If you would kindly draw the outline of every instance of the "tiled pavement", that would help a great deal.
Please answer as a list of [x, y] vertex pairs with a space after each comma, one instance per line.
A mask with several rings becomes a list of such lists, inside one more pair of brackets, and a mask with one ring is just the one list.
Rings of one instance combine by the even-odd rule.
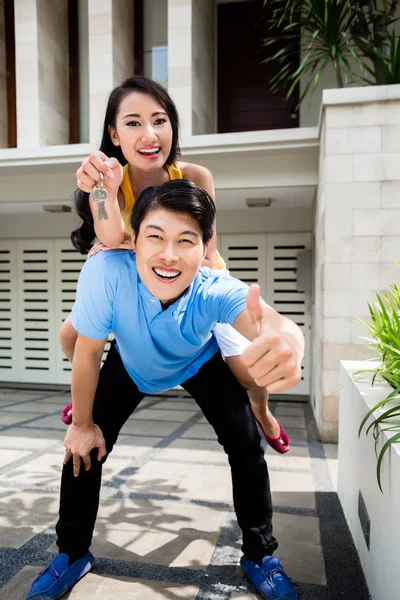
[[[76, 600], [94, 598], [102, 600], [136, 599], [145, 600], [254, 600], [258, 597], [243, 577], [238, 565], [240, 554], [240, 533], [232, 511], [230, 477], [225, 455], [216, 441], [214, 433], [191, 398], [183, 391], [176, 390], [162, 396], [145, 398], [122, 432], [118, 443], [104, 468], [102, 501], [92, 550], [97, 559], [93, 570], [65, 598]], [[298, 584], [298, 600], [368, 600], [368, 594], [355, 551], [335, 493], [336, 447], [319, 444], [310, 408], [305, 403], [272, 403], [273, 410], [291, 436], [293, 444], [290, 452], [282, 457], [269, 449], [266, 455], [270, 473], [274, 505], [274, 532], [280, 544], [277, 554], [283, 561], [287, 572]], [[0, 600], [23, 600], [32, 580], [55, 551], [54, 526], [57, 513], [60, 469], [63, 455], [62, 441], [65, 427], [60, 419], [60, 410], [69, 400], [68, 394], [0, 389]]]

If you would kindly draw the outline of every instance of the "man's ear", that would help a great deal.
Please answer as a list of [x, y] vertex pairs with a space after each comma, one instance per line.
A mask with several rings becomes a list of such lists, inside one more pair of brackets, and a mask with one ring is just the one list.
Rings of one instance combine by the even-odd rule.
[[117, 132], [115, 128], [109, 125], [108, 127], [108, 131], [112, 142], [115, 146], [119, 146], [120, 144], [119, 138]]
[[203, 257], [205, 257], [207, 253], [208, 247], [208, 243], [204, 245]]

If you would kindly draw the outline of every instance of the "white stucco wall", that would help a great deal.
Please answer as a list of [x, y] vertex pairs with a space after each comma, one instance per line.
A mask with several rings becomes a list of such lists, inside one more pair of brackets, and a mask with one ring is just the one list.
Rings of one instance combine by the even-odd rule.
[[[240, 233], [299, 232], [304, 231], [309, 232], [312, 224], [312, 217], [310, 209], [297, 209], [293, 208], [289, 210], [269, 208], [269, 209], [226, 210], [217, 212], [217, 234]], [[0, 239], [16, 239], [39, 238], [69, 237], [71, 231], [79, 225], [80, 219], [74, 212], [58, 214], [52, 214], [44, 211], [40, 212], [17, 214], [2, 214], [0, 220]], [[72, 198], [68, 198], [65, 203], [70, 204]]]
[[[387, 397], [391, 390], [387, 384], [378, 381], [371, 388], [371, 375], [353, 380], [354, 371], [365, 368], [364, 363], [346, 361], [342, 363], [341, 374], [339, 441], [338, 495], [366, 577], [372, 600], [381, 600], [385, 598], [397, 598], [400, 586], [400, 573], [398, 567], [398, 558], [400, 550], [400, 516], [398, 508], [398, 500], [400, 492], [400, 461], [399, 444], [392, 445], [383, 460], [382, 479], [383, 495], [379, 489], [376, 477], [377, 458], [372, 434], [365, 436], [365, 431], [358, 438], [358, 430], [365, 413], [377, 403]], [[369, 550], [361, 527], [358, 511], [359, 491], [361, 493], [370, 521], [370, 545]], [[379, 453], [391, 432], [381, 434], [377, 449]]]
[[[291, 207], [286, 209], [272, 208], [255, 208], [239, 210], [225, 210], [217, 211], [217, 231], [219, 234], [230, 233], [266, 233], [289, 232], [309, 232], [312, 228], [312, 213], [311, 208], [295, 208]], [[218, 204], [218, 192], [217, 194], [217, 206]]]

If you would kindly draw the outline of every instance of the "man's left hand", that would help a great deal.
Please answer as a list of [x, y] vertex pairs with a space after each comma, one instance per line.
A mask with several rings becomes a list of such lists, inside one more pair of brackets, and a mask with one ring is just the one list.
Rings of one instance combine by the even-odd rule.
[[288, 332], [278, 332], [265, 322], [260, 297], [260, 290], [258, 285], [251, 285], [247, 297], [247, 309], [256, 332], [256, 336], [251, 344], [244, 352], [242, 356], [243, 363], [247, 366], [250, 374], [254, 379], [256, 384], [261, 387], [266, 387], [270, 393], [276, 393], [288, 390], [301, 381], [301, 364], [304, 356], [304, 352], [298, 341]]

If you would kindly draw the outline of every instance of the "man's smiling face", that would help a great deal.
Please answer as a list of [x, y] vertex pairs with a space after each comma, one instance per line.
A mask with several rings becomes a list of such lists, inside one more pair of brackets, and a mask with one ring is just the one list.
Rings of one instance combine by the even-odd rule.
[[204, 257], [205, 249], [199, 225], [189, 215], [158, 208], [149, 212], [141, 223], [139, 233], [133, 245], [136, 255], [136, 263], [139, 276], [150, 292], [164, 304], [169, 304], [181, 297], [194, 279]]

